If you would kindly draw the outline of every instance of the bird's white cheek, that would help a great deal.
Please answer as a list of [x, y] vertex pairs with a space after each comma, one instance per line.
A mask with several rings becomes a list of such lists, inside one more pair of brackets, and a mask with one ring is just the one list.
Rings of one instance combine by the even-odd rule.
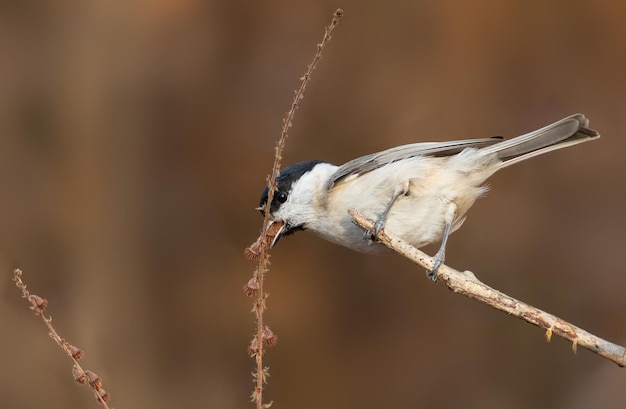
[[274, 219], [284, 221], [293, 227], [300, 226], [305, 227], [309, 224], [310, 220], [315, 218], [315, 209], [309, 205], [291, 202], [286, 202], [279, 210], [274, 213]]

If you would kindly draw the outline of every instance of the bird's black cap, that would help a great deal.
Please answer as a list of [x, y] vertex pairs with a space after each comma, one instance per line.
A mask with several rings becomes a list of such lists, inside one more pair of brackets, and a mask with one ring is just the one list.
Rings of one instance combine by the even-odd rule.
[[[293, 183], [302, 177], [306, 173], [313, 169], [317, 164], [326, 162], [319, 160], [309, 160], [291, 165], [281, 170], [276, 180], [277, 184], [277, 188], [274, 194], [270, 209], [271, 213], [276, 212], [287, 199]], [[260, 210], [263, 215], [263, 209], [268, 199], [269, 190], [266, 186], [260, 198]]]

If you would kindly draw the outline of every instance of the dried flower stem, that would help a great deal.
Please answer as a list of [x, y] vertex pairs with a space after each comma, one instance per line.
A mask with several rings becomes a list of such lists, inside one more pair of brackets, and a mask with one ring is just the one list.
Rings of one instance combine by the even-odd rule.
[[[301, 79], [300, 87], [295, 91], [295, 95], [290, 109], [283, 120], [283, 126], [281, 134], [275, 148], [275, 158], [271, 174], [268, 178], [268, 185], [269, 191], [267, 201], [264, 207], [264, 218], [259, 249], [254, 249], [254, 253], [258, 254], [258, 264], [253, 277], [244, 288], [245, 292], [250, 296], [254, 296], [253, 310], [256, 320], [256, 333], [248, 348], [249, 352], [256, 360], [256, 370], [253, 375], [255, 382], [255, 387], [250, 399], [255, 402], [257, 409], [268, 408], [273, 403], [263, 404], [263, 387], [269, 376], [269, 368], [263, 366], [264, 347], [274, 345], [278, 339], [264, 322], [264, 313], [266, 306], [266, 300], [269, 294], [264, 291], [264, 278], [269, 268], [269, 256], [268, 251], [271, 240], [267, 240], [270, 217], [270, 208], [276, 187], [276, 179], [280, 170], [283, 151], [288, 134], [288, 130], [292, 125], [292, 121], [303, 97], [306, 87], [317, 64], [321, 58], [323, 50], [331, 39], [331, 35], [343, 14], [343, 10], [337, 9], [334, 13], [330, 25], [326, 27], [322, 41], [317, 45], [317, 49], [313, 59]], [[249, 249], [247, 254], [252, 254]]]
[[104, 408], [109, 409], [108, 402], [110, 398], [108, 394], [102, 387], [102, 380], [98, 375], [91, 371], [83, 369], [78, 361], [84, 356], [84, 352], [78, 348], [70, 344], [58, 334], [52, 324], [52, 317], [43, 314], [48, 304], [46, 299], [30, 293], [22, 279], [22, 271], [19, 269], [14, 269], [13, 280], [22, 293], [22, 297], [27, 299], [31, 305], [31, 309], [36, 315], [40, 317], [48, 328], [50, 337], [61, 347], [73, 362], [73, 367], [72, 371], [75, 381], [82, 384], [88, 384], [93, 391], [97, 400]]
[[[546, 330], [546, 338], [549, 343], [553, 333], [572, 342], [572, 348], [575, 353], [579, 345], [615, 363], [621, 367], [626, 366], [626, 349], [596, 336], [564, 320], [518, 300], [492, 288], [483, 283], [470, 271], [460, 272], [442, 264], [438, 271], [437, 277], [452, 291], [461, 294], [537, 326]], [[383, 229], [379, 234], [378, 238], [381, 243], [417, 264], [429, 270], [434, 267], [434, 259], [397, 237]], [[357, 225], [367, 231], [373, 229], [375, 223], [368, 219], [354, 209], [350, 209], [350, 213]]]

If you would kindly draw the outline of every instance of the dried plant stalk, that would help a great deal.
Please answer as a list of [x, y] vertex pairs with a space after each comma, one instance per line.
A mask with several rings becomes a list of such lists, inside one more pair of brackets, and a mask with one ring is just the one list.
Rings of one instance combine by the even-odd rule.
[[288, 129], [292, 126], [292, 122], [307, 85], [325, 47], [331, 39], [331, 35], [343, 15], [343, 10], [337, 9], [334, 13], [330, 25], [326, 27], [322, 41], [317, 44], [317, 49], [313, 59], [301, 79], [300, 87], [296, 90], [293, 102], [283, 121], [283, 126], [281, 134], [275, 148], [275, 156], [271, 174], [268, 178], [268, 185], [269, 191], [267, 200], [264, 207], [264, 219], [261, 234], [258, 240], [244, 251], [249, 259], [258, 260], [258, 264], [253, 276], [244, 287], [245, 294], [254, 298], [252, 312], [254, 313], [256, 322], [256, 333], [249, 345], [248, 353], [256, 359], [256, 368], [253, 376], [255, 383], [255, 387], [251, 395], [251, 400], [256, 403], [257, 409], [270, 407], [272, 403], [263, 404], [263, 389], [269, 375], [269, 368], [264, 366], [263, 359], [265, 348], [275, 345], [278, 338], [264, 322], [264, 312], [266, 308], [266, 302], [268, 295], [264, 289], [264, 279], [269, 267], [269, 246], [275, 233], [270, 230], [270, 208], [276, 187], [276, 178], [279, 174], [282, 158], [282, 154], [288, 134]]
[[13, 280], [22, 293], [22, 297], [28, 300], [34, 313], [42, 319], [49, 331], [50, 336], [65, 352], [73, 362], [72, 374], [76, 382], [82, 384], [87, 384], [93, 391], [97, 400], [104, 408], [109, 409], [108, 403], [110, 396], [102, 387], [102, 380], [96, 373], [82, 368], [78, 361], [83, 357], [84, 352], [78, 348], [70, 344], [58, 334], [52, 324], [52, 317], [43, 314], [48, 304], [47, 300], [39, 296], [30, 293], [22, 279], [22, 271], [19, 269], [14, 269]]

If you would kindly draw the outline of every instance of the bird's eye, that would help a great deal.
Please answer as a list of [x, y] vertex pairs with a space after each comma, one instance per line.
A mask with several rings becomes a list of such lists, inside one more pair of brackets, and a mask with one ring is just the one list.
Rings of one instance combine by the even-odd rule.
[[286, 202], [288, 197], [288, 194], [284, 192], [277, 192], [276, 199], [281, 204]]

